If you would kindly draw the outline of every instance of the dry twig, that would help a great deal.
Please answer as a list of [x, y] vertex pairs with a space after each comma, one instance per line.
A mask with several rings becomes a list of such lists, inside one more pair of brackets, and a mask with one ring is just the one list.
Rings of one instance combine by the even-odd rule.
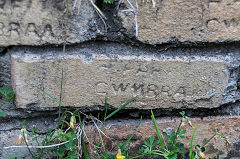
[[136, 8], [134, 7], [130, 1], [131, 0], [126, 0], [130, 6], [130, 9], [122, 10], [120, 11], [125, 12], [132, 12], [134, 14], [135, 28], [135, 34], [137, 38], [138, 36], [138, 5], [137, 0], [135, 0], [136, 4]]

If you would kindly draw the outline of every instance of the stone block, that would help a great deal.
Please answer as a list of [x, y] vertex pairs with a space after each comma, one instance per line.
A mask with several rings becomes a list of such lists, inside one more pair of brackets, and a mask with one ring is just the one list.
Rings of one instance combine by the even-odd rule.
[[[25, 147], [23, 147], [27, 145], [24, 142], [24, 140], [22, 140], [20, 145], [18, 145], [18, 139], [20, 132], [20, 130], [14, 130], [16, 129], [9, 131], [1, 131], [0, 134], [1, 135], [0, 142], [0, 157], [3, 159], [13, 158], [24, 159], [31, 159], [33, 158], [29, 152], [29, 150]], [[28, 145], [31, 146], [37, 146], [37, 145], [36, 141], [33, 141], [33, 137], [30, 136], [30, 131], [28, 134], [28, 141], [29, 141]], [[31, 148], [30, 151], [31, 149], [32, 154], [40, 156], [40, 151], [35, 148]], [[51, 153], [45, 150], [43, 159], [51, 158]], [[40, 141], [44, 140], [45, 135], [38, 135], [38, 140]], [[18, 146], [24, 146], [22, 147], [16, 147]], [[9, 147], [9, 146], [13, 146], [14, 147]], [[10, 148], [7, 148], [8, 147]]]
[[[240, 141], [240, 134], [239, 136], [240, 128], [240, 116], [227, 116], [225, 117], [213, 117], [195, 118], [191, 119], [193, 125], [197, 124], [197, 129], [196, 134], [194, 140], [194, 144], [196, 143], [201, 145], [205, 143], [214, 133], [213, 129], [220, 129], [220, 132], [224, 133], [224, 134], [230, 143], [230, 147], [227, 147], [225, 140], [218, 136], [217, 138], [210, 141], [206, 146], [206, 150], [205, 152], [206, 158], [214, 158], [217, 152], [220, 151], [220, 158], [240, 158], [240, 151], [239, 147]], [[114, 154], [116, 154], [117, 150], [116, 142], [117, 140], [121, 144], [127, 141], [136, 128], [139, 122], [138, 120], [113, 120], [105, 123], [105, 127], [103, 130], [104, 134], [108, 137], [102, 136], [105, 142], [105, 146], [108, 150]], [[149, 138], [150, 136], [154, 135], [156, 140], [157, 137], [153, 123], [150, 119], [146, 119], [141, 122], [141, 124], [134, 135], [130, 143], [130, 152], [134, 154], [139, 150], [140, 146], [144, 144], [144, 140]], [[156, 121], [160, 132], [170, 132], [176, 130], [180, 122], [181, 118], [157, 118]], [[91, 143], [96, 144], [95, 142], [99, 140], [98, 132], [94, 126], [90, 126], [92, 127], [86, 128], [86, 133]], [[188, 149], [190, 145], [191, 136], [194, 129], [187, 125], [186, 124], [185, 128], [187, 132], [184, 139], [179, 139]]]
[[[77, 107], [99, 105], [104, 105], [104, 100], [107, 96], [109, 104], [118, 107], [129, 99], [137, 97], [135, 101], [129, 104], [126, 108], [131, 109], [182, 108], [210, 108], [217, 107], [226, 102], [227, 92], [229, 85], [229, 80], [234, 85], [234, 81], [230, 75], [231, 70], [229, 69], [230, 61], [228, 56], [203, 57], [198, 55], [190, 56], [181, 55], [177, 56], [155, 54], [150, 55], [137, 50], [134, 51], [123, 47], [118, 48], [114, 46], [110, 47], [102, 46], [100, 50], [105, 52], [88, 48], [80, 48], [73, 50], [69, 50], [65, 56], [64, 65], [63, 92], [63, 106], [70, 106]], [[44, 90], [58, 100], [60, 91], [61, 71], [62, 66], [61, 61], [61, 50], [57, 51], [30, 49], [28, 50], [20, 49], [11, 52], [12, 84], [16, 94], [16, 104], [18, 108], [56, 107], [59, 105], [47, 96], [42, 90]], [[233, 91], [230, 94], [231, 98], [227, 98], [229, 102], [234, 102]], [[119, 55], [114, 54], [116, 48], [119, 52]]]
[[[52, 0], [48, 1], [44, 0], [16, 0], [18, 1], [0, 0], [0, 46], [19, 45], [31, 45], [58, 44], [62, 44], [63, 42], [64, 33], [62, 17], [64, 13], [65, 9], [65, 0], [58, 0], [56, 1]], [[68, 43], [77, 43], [88, 40], [95, 37], [96, 33], [88, 31], [91, 27], [90, 22], [94, 20], [94, 10], [92, 6], [89, 1], [77, 1], [82, 4], [76, 4], [77, 7], [73, 8], [74, 4], [72, 3], [75, 1], [69, 1], [69, 13], [65, 21], [66, 23], [66, 39]]]
[[[135, 30], [135, 21], [135, 15], [137, 15], [138, 33], [137, 39], [142, 42], [152, 44], [158, 44], [177, 40], [181, 42], [208, 42], [231, 41], [236, 41], [240, 40], [240, 9], [239, 11], [240, 4], [240, 0], [223, 0], [225, 1], [217, 0], [174, 0], [170, 1], [162, 0], [154, 0], [155, 6], [153, 5], [152, 0], [137, 0], [138, 8], [138, 12], [134, 15], [135, 14], [127, 9], [131, 8], [127, 1], [122, 1], [122, 9], [119, 10], [118, 14], [122, 19], [123, 26], [127, 29], [129, 34], [134, 34]], [[130, 1], [135, 8], [137, 8], [135, 1], [131, 0]]]

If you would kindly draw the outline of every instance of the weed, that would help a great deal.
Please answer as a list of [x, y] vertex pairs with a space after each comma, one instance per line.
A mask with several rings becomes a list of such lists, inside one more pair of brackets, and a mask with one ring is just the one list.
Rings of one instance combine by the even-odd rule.
[[110, 3], [110, 4], [116, 1], [114, 0], [104, 0], [104, 3]]
[[[4, 98], [4, 101], [1, 105], [0, 103], [0, 110], [7, 102], [11, 102], [13, 100], [14, 96], [14, 90], [13, 92], [12, 88], [10, 88], [8, 89], [6, 85], [3, 85], [2, 89], [1, 87], [0, 90], [0, 96], [1, 94]], [[0, 117], [3, 116], [4, 116], [4, 111], [0, 111]]]

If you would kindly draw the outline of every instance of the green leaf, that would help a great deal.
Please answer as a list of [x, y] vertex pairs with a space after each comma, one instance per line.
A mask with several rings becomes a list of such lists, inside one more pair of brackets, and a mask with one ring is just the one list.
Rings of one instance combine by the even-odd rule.
[[139, 123], [136, 129], [135, 130], [128, 139], [125, 143], [120, 146], [122, 151], [130, 141], [136, 132], [140, 125], [142, 120], [142, 115], [139, 122]]
[[103, 127], [105, 122], [106, 119], [108, 107], [107, 100], [107, 96], [105, 96], [105, 111], [104, 116]]
[[26, 120], [25, 120], [21, 123], [21, 127], [26, 128], [28, 126], [26, 122]]
[[137, 98], [135, 97], [129, 100], [125, 103], [122, 105], [117, 109], [110, 114], [105, 118], [104, 117], [104, 121], [108, 119], [114, 115], [123, 108], [131, 102], [135, 100]]
[[220, 159], [220, 154], [221, 153], [217, 152], [216, 159]]
[[185, 111], [183, 111], [179, 113], [180, 115], [185, 116]]
[[2, 89], [1, 87], [0, 89], [0, 93], [5, 96], [6, 96], [7, 92], [6, 94], [7, 90], [7, 89], [6, 85], [3, 85]]
[[[84, 138], [84, 133], [81, 133], [81, 141], [83, 152], [85, 159], [90, 159], [90, 157], [87, 150]], [[78, 112], [79, 122], [80, 127], [82, 130], [82, 124], [80, 115]]]
[[104, 3], [110, 3], [110, 4], [115, 2], [115, 0], [104, 0]]
[[186, 129], [184, 129], [179, 133], [181, 134], [185, 134], [186, 133]]
[[14, 99], [14, 94], [15, 94], [13, 90], [10, 88], [8, 91], [6, 97], [5, 95], [5, 100], [8, 102], [12, 101], [13, 97]]
[[0, 117], [4, 116], [5, 113], [3, 111], [1, 112], [0, 113]]
[[154, 142], [154, 136], [152, 135], [149, 140], [150, 142], [151, 147], [152, 146]]
[[193, 154], [193, 142], [196, 131], [197, 127], [197, 123], [194, 128], [194, 131], [193, 131], [190, 143], [190, 152], [189, 153], [190, 159], [194, 159]]
[[159, 140], [158, 140], [151, 146], [154, 147], [159, 144]]
[[150, 144], [148, 140], [146, 139], [145, 138], [144, 142], [146, 146], [150, 147]]
[[[6, 159], [17, 159], [19, 157], [16, 155], [12, 155], [14, 156], [10, 156]], [[0, 159], [1, 159], [1, 158], [0, 157]]]
[[184, 148], [184, 144], [179, 142], [177, 143], [176, 144], [176, 145], [179, 149]]
[[201, 151], [204, 152], [205, 152], [205, 147], [201, 147]]
[[60, 102], [54, 98], [54, 97], [44, 90], [38, 87], [36, 88], [38, 88], [44, 93], [48, 96], [54, 101], [58, 104], [60, 104]]
[[0, 94], [2, 94], [5, 98], [6, 101], [9, 102], [14, 98], [14, 90], [13, 92], [12, 88], [7, 89], [7, 86], [5, 85], [1, 88], [0, 89]]
[[120, 146], [119, 141], [117, 139], [116, 144], [119, 150]]
[[186, 149], [183, 149], [179, 150], [179, 153], [184, 154], [187, 152]]
[[163, 148], [165, 147], [165, 145], [162, 135], [159, 130], [157, 125], [152, 109], [151, 112], [152, 115], [151, 116], [155, 129], [160, 143], [162, 149]]

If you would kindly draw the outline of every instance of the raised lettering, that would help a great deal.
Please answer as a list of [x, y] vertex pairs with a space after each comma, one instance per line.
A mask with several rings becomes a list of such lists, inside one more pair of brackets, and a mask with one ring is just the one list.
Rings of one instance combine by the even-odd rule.
[[161, 95], [163, 98], [167, 98], [171, 97], [171, 91], [169, 86], [162, 86], [160, 90], [161, 91]]
[[217, 31], [219, 29], [220, 21], [219, 23], [218, 19], [214, 18], [215, 19], [211, 19], [206, 22], [206, 25], [209, 31]]
[[45, 25], [44, 30], [42, 36], [42, 37], [46, 36], [46, 37], [50, 36], [54, 37], [54, 34], [52, 30], [52, 26], [50, 24], [46, 24], [48, 25]]
[[139, 85], [135, 83], [132, 85], [132, 89], [134, 93], [138, 93], [140, 90], [141, 95], [144, 95], [144, 84], [139, 84]]
[[212, 4], [213, 5], [215, 6], [217, 4], [221, 3], [221, 0], [208, 0], [208, 8], [210, 9]]
[[224, 23], [227, 28], [232, 27], [236, 27], [240, 25], [240, 18], [238, 19], [233, 18], [229, 20], [225, 20], [223, 21]]
[[97, 94], [104, 95], [104, 97], [107, 93], [109, 89], [109, 87], [107, 83], [103, 82], [100, 82], [96, 84], [95, 91]]
[[112, 86], [115, 92], [121, 91], [122, 92], [126, 91], [127, 88], [129, 84], [128, 82], [125, 86], [122, 82], [120, 85], [119, 83], [118, 87], [116, 84], [112, 84]]
[[172, 97], [174, 103], [175, 102], [180, 102], [184, 99], [185, 95], [185, 88], [184, 87], [180, 87]]
[[158, 88], [158, 86], [154, 84], [149, 84], [147, 87], [147, 92], [146, 97], [151, 98], [156, 98], [157, 97], [159, 93]]
[[19, 37], [20, 33], [20, 27], [19, 23], [13, 22], [12, 22], [8, 25], [10, 25], [10, 30], [9, 28], [10, 36], [12, 36], [13, 34], [17, 34]]
[[39, 37], [38, 32], [36, 28], [36, 25], [33, 23], [29, 23], [26, 30], [25, 35], [29, 35], [34, 34], [34, 35]]

